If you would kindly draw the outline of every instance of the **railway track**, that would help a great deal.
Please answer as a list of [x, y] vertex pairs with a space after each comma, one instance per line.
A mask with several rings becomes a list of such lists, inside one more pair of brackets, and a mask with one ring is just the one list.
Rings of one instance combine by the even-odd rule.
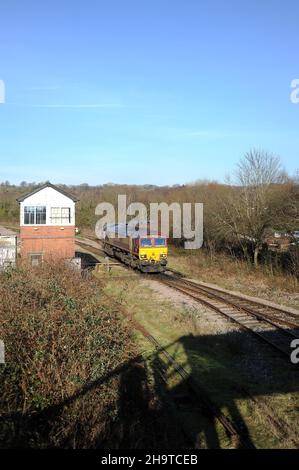
[[[258, 337], [269, 344], [285, 356], [289, 356], [289, 342], [290, 338], [298, 337], [299, 326], [298, 322], [299, 316], [281, 308], [264, 305], [256, 301], [249, 301], [235, 294], [232, 294], [185, 279], [181, 273], [171, 271], [171, 275], [159, 275], [154, 277], [185, 294], [210, 307], [213, 301], [213, 309], [219, 313], [219, 307], [224, 308], [223, 315], [230, 320], [258, 335]], [[252, 445], [240, 431], [209, 399], [205, 392], [181, 365], [177, 363], [174, 359], [159, 343], [131, 314], [127, 312], [123, 305], [117, 302], [119, 311], [133, 323], [134, 328], [140, 332], [154, 347], [159, 358], [155, 365], [159, 370], [159, 374], [166, 384], [168, 380], [167, 373], [170, 364], [183, 382], [186, 390], [185, 395], [189, 394], [190, 403], [195, 404], [195, 412], [198, 403], [207, 411], [211, 419], [219, 421], [232, 441], [242, 447], [252, 447]], [[299, 448], [298, 436], [285, 420], [276, 416], [274, 411], [262, 399], [253, 397], [245, 388], [242, 392], [254, 406], [260, 410], [277, 436], [283, 437], [287, 433], [295, 448]], [[279, 330], [278, 336], [274, 342], [273, 335], [274, 330]], [[184, 433], [190, 442], [190, 433], [184, 429]], [[174, 408], [178, 409], [180, 405], [175, 398]], [[283, 325], [293, 330], [284, 330]], [[234, 312], [230, 312], [233, 306]]]
[[[114, 300], [109, 296], [102, 294], [117, 307], [117, 311], [127, 318], [135, 329], [141, 333], [153, 346], [157, 355], [156, 367], [158, 367], [158, 372], [166, 384], [169, 382], [169, 378], [168, 373], [170, 366], [178, 376], [182, 385], [179, 397], [173, 397], [174, 405], [177, 409], [180, 407], [180, 400], [187, 397], [189, 406], [193, 406], [193, 420], [199, 410], [204, 414], [211, 420], [211, 425], [215, 420], [220, 424], [231, 441], [232, 445], [239, 448], [254, 448], [253, 445], [238, 427], [219, 409], [217, 405], [210, 400], [205, 390], [201, 388], [195, 379], [188, 373], [184, 367], [175, 360], [172, 356], [142, 324], [137, 321], [134, 317], [121, 303]], [[190, 431], [189, 426], [181, 422], [184, 434], [197, 447], [196, 437]]]
[[210, 287], [173, 275], [164, 274], [158, 276], [159, 281], [168, 286], [190, 297], [204, 305], [212, 309], [230, 321], [249, 331], [268, 344], [277, 351], [290, 359], [291, 349], [290, 345], [293, 339], [299, 339], [299, 317], [283, 309], [267, 306], [254, 301], [250, 301], [236, 295]]
[[[209, 398], [206, 392], [191, 375], [187, 372], [185, 368], [174, 359], [171, 355], [143, 325], [135, 319], [122, 303], [115, 301], [111, 297], [104, 294], [110, 302], [113, 302], [119, 312], [129, 320], [135, 330], [139, 331], [155, 348], [157, 360], [155, 362], [158, 372], [165, 384], [168, 384], [169, 372], [169, 366], [171, 365], [176, 373], [182, 381], [183, 385], [179, 396], [171, 399], [172, 404], [177, 414], [181, 405], [180, 401], [187, 398], [189, 405], [193, 406], [193, 418], [196, 417], [199, 408], [204, 412], [211, 421], [216, 420], [219, 422], [235, 447], [248, 448], [254, 448], [253, 444], [249, 441], [246, 435], [226, 416], [221, 411]], [[254, 397], [246, 390], [242, 387], [241, 391], [243, 396], [248, 398], [262, 413], [265, 418], [278, 437], [283, 437], [287, 434], [290, 441], [298, 450], [299, 442], [297, 433], [292, 428], [289, 423], [282, 418], [276, 417], [274, 411], [262, 399]], [[181, 419], [178, 419], [185, 435], [190, 442], [196, 446], [197, 442], [194, 435]]]
[[[199, 287], [207, 292], [216, 293], [222, 295], [222, 297], [234, 302], [238, 302], [240, 306], [246, 307], [252, 310], [254, 308], [256, 313], [261, 313], [263, 316], [274, 317], [277, 322], [280, 322], [287, 326], [294, 327], [294, 326], [299, 327], [299, 313], [294, 313], [282, 307], [272, 305], [268, 303], [264, 303], [259, 301], [247, 298], [241, 295], [238, 295], [234, 293], [228, 292], [223, 289], [206, 285], [206, 284], [200, 282], [196, 282], [186, 279], [184, 275], [174, 270], [170, 270], [170, 272], [176, 274], [185, 283], [194, 287]], [[293, 320], [293, 323], [290, 321]]]
[[[76, 240], [76, 245], [81, 248], [83, 248], [85, 252], [89, 252], [89, 254], [94, 255], [95, 255], [99, 258], [99, 251], [104, 254], [106, 259], [107, 258], [107, 254], [105, 252], [101, 247], [97, 247], [88, 245], [88, 243]], [[115, 266], [113, 265], [125, 267], [128, 269], [128, 267], [123, 265], [124, 264], [118, 261], [114, 261], [113, 263], [110, 263], [110, 266]], [[98, 259], [99, 263], [102, 264], [105, 262], [102, 260]], [[95, 264], [91, 263], [90, 265], [91, 267]]]
[[103, 253], [105, 253], [103, 249], [99, 246], [97, 247], [93, 245], [90, 245], [87, 240], [94, 241], [91, 239], [80, 239], [76, 238], [75, 240], [75, 244], [79, 246], [85, 248], [91, 249], [95, 250], [93, 252], [95, 255], [97, 252], [97, 255], [99, 251]]
[[[290, 355], [292, 350], [290, 346], [292, 340], [299, 338], [299, 315], [279, 307], [266, 305], [254, 300], [249, 300], [235, 294], [186, 279], [182, 273], [174, 270], [169, 270], [169, 274], [156, 274], [155, 278], [164, 284], [192, 298], [198, 302], [210, 308], [228, 320], [249, 331], [262, 341], [266, 343], [282, 355], [290, 360]], [[94, 253], [98, 250], [103, 251], [101, 247], [89, 246], [89, 250]], [[78, 244], [85, 247], [88, 246], [88, 240], [94, 243], [96, 240], [86, 238], [87, 242]]]

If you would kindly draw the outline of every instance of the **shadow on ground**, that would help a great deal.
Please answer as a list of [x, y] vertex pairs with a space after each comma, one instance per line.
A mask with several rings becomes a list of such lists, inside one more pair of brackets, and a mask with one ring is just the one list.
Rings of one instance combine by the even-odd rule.
[[[76, 431], [76, 440], [74, 444], [73, 430], [60, 441], [59, 447], [134, 448], [187, 448], [201, 446], [208, 448], [218, 448], [222, 446], [215, 420], [207, 412], [204, 405], [198, 404], [202, 414], [192, 418], [192, 443], [183, 431], [178, 416], [178, 410], [173, 405], [180, 395], [183, 399], [179, 406], [183, 409], [191, 405], [186, 394], [186, 381], [182, 380], [169, 387], [161, 378], [161, 351], [154, 351], [145, 364], [142, 357], [137, 357], [78, 389], [75, 394], [34, 414], [13, 413], [0, 416], [1, 436], [1, 447], [48, 447], [47, 437], [53, 424], [62, 419], [66, 410], [80, 406], [91, 391], [96, 391], [101, 401], [101, 387], [117, 376], [119, 383], [118, 396], [115, 397], [115, 415], [105, 432], [97, 430], [98, 423], [94, 425], [92, 441], [88, 442], [83, 438], [85, 429], [81, 422]], [[189, 371], [189, 375], [197, 384], [203, 394], [220, 409], [224, 411], [226, 415], [240, 430], [250, 446], [254, 447], [251, 432], [247, 425], [248, 417], [248, 408], [239, 405], [240, 401], [248, 399], [248, 393], [256, 399], [279, 395], [282, 401], [287, 394], [296, 393], [299, 389], [299, 377], [297, 368], [266, 345], [255, 342], [247, 332], [232, 332], [225, 334], [219, 334], [203, 336], [183, 336], [173, 343], [163, 347]], [[168, 377], [168, 383], [172, 381], [174, 374], [172, 364], [164, 361], [162, 373]], [[289, 412], [298, 413], [298, 409], [291, 408]], [[10, 430], [9, 437], [4, 429]]]

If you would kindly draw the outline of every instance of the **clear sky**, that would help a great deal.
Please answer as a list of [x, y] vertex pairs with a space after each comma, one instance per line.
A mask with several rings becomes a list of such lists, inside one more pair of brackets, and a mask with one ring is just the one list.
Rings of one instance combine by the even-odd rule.
[[204, 178], [223, 180], [227, 174], [232, 172], [238, 159], [252, 147], [262, 148], [279, 155], [287, 171], [293, 173], [298, 166], [299, 144], [299, 106], [290, 101], [291, 81], [299, 76], [299, 0], [216, 0], [212, 2], [197, 0], [44, 0], [0, 0], [0, 77], [6, 84], [5, 104], [0, 104], [0, 181], [8, 180], [12, 182], [50, 180], [54, 183], [78, 183], [101, 184], [107, 182], [170, 184], [182, 183]]

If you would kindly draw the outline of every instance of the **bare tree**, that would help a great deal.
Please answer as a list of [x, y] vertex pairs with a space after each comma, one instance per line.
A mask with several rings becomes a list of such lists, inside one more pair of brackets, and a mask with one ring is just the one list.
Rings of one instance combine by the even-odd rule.
[[286, 201], [283, 200], [283, 192], [288, 180], [286, 174], [282, 169], [279, 158], [260, 150], [253, 149], [247, 153], [238, 163], [236, 185], [232, 187], [225, 200], [221, 202], [221, 209], [217, 214], [227, 235], [236, 240], [243, 249], [246, 255], [248, 243], [253, 247], [254, 257], [254, 265], [258, 264], [260, 252], [265, 241], [266, 235], [270, 228], [277, 228], [283, 221], [286, 216], [283, 210]]
[[242, 214], [244, 221], [245, 236], [249, 236], [254, 248], [254, 264], [258, 265], [258, 257], [263, 244], [265, 240], [267, 229], [271, 228], [275, 222], [275, 214], [278, 208], [277, 201], [272, 192], [273, 185], [278, 184], [282, 184], [285, 180], [286, 176], [282, 169], [278, 158], [263, 151], [253, 150], [245, 155], [238, 165], [237, 177], [241, 187], [241, 204]]

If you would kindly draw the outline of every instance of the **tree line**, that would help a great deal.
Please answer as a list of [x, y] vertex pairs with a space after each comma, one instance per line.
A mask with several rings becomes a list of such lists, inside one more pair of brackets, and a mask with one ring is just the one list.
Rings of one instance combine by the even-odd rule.
[[[261, 261], [268, 237], [276, 231], [287, 234], [291, 239], [295, 231], [299, 229], [299, 173], [291, 177], [284, 171], [279, 158], [262, 150], [252, 149], [243, 156], [237, 165], [235, 173], [224, 183], [219, 183], [215, 181], [197, 181], [189, 184], [169, 186], [141, 185], [124, 185], [109, 183], [95, 186], [91, 186], [86, 183], [79, 185], [59, 185], [64, 189], [76, 195], [79, 199], [76, 212], [76, 224], [80, 227], [94, 228], [97, 218], [95, 214], [95, 208], [97, 204], [104, 201], [112, 203], [116, 208], [118, 194], [126, 194], [128, 205], [132, 202], [143, 202], [148, 209], [151, 202], [165, 202], [169, 204], [173, 202], [202, 202], [204, 206], [204, 247], [212, 252], [222, 250], [237, 253], [256, 265]], [[28, 183], [24, 181], [19, 185], [12, 185], [6, 182], [0, 184], [0, 221], [18, 222], [18, 206], [15, 199], [21, 194], [33, 189], [42, 183]], [[293, 250], [298, 258], [298, 244]]]

